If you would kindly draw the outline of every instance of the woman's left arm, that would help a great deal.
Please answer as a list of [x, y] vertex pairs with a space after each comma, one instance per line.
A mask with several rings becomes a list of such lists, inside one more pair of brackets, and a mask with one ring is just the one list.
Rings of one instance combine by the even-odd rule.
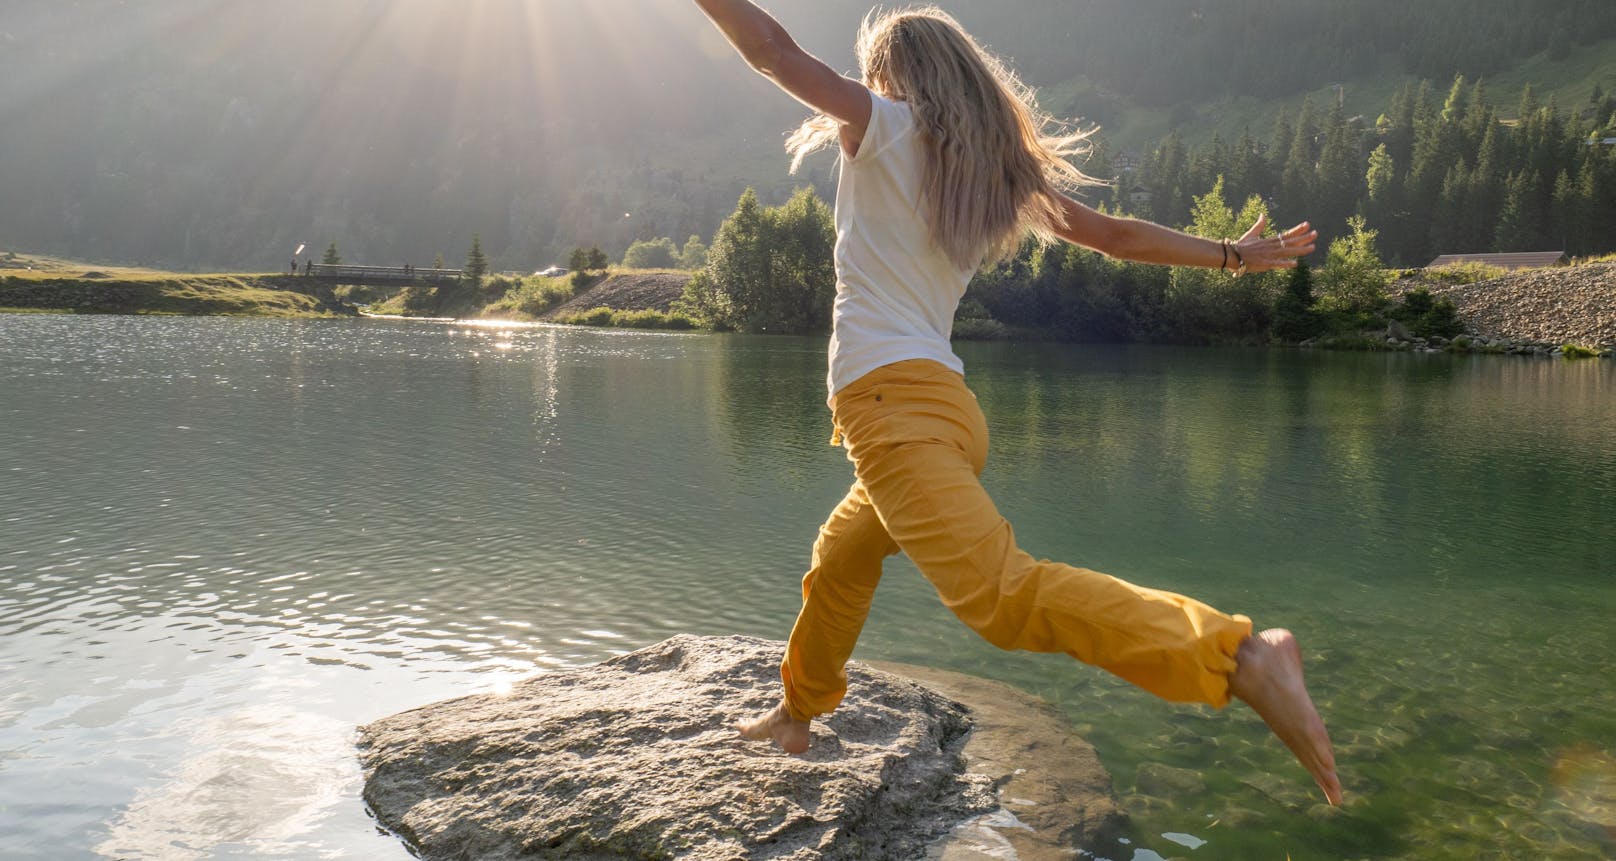
[[1262, 237], [1267, 222], [1265, 214], [1238, 240], [1215, 240], [1198, 237], [1142, 220], [1106, 215], [1065, 197], [1063, 203], [1066, 225], [1057, 232], [1063, 239], [1116, 258], [1156, 264], [1203, 267], [1238, 272], [1257, 272], [1294, 267], [1296, 259], [1314, 252], [1317, 234], [1306, 221], [1274, 237]]
[[842, 76], [801, 48], [777, 20], [748, 0], [695, 0], [697, 6], [701, 8], [751, 67], [807, 106], [839, 121], [855, 140], [861, 139], [868, 125], [872, 107], [869, 93], [861, 83]]

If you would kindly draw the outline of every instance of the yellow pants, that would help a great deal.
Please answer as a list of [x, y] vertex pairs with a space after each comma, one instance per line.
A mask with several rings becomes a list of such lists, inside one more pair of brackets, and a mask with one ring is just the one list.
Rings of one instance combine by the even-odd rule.
[[847, 690], [844, 670], [867, 616], [886, 556], [903, 551], [932, 583], [945, 605], [978, 634], [999, 648], [1065, 653], [1111, 672], [1167, 700], [1227, 705], [1236, 648], [1253, 630], [1247, 617], [1227, 615], [1190, 598], [1134, 585], [1102, 573], [1036, 559], [1017, 548], [1012, 530], [978, 481], [989, 448], [986, 422], [962, 376], [930, 360], [910, 360], [881, 367], [840, 390], [832, 400], [833, 417], [855, 467], [855, 483], [821, 528], [803, 584], [803, 606], [792, 631], [782, 669], [786, 706], [799, 721], [833, 711]]

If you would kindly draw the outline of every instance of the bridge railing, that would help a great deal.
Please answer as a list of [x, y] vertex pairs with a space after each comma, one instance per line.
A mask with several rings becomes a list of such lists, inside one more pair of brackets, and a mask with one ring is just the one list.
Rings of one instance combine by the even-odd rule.
[[336, 279], [407, 281], [415, 280], [434, 281], [454, 280], [464, 277], [462, 270], [427, 268], [312, 263], [304, 266], [303, 275], [328, 279]]

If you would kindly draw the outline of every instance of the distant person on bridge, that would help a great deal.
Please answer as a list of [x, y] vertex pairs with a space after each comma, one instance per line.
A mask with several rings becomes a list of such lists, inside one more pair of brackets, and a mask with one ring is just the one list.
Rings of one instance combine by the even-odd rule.
[[987, 456], [987, 425], [949, 343], [953, 316], [967, 284], [984, 260], [1003, 258], [1029, 233], [1141, 262], [1223, 269], [1233, 275], [1288, 267], [1314, 249], [1316, 234], [1305, 223], [1268, 238], [1261, 218], [1238, 241], [1201, 239], [1146, 222], [1103, 215], [1061, 193], [1093, 182], [1066, 159], [1083, 150], [1083, 135], [1056, 133], [1012, 71], [982, 50], [949, 15], [933, 7], [867, 16], [857, 40], [861, 80], [845, 78], [800, 48], [772, 17], [747, 0], [695, 0], [751, 67], [816, 112], [787, 142], [799, 162], [809, 151], [836, 144], [841, 155], [834, 258], [837, 277], [828, 381], [835, 435], [854, 464], [855, 482], [821, 529], [802, 586], [803, 602], [782, 663], [783, 699], [776, 708], [737, 727], [747, 739], [772, 740], [793, 754], [809, 748], [811, 720], [834, 710], [846, 692], [845, 666], [866, 619], [885, 556], [904, 551], [934, 586], [946, 606], [987, 640], [1002, 648], [1068, 653], [1169, 700], [1226, 705], [1233, 696], [1248, 703], [1306, 767], [1333, 805], [1343, 797], [1328, 735], [1304, 684], [1301, 653], [1290, 631], [1272, 629], [1253, 634], [1252, 622], [1184, 596], [1134, 585], [1095, 571], [1035, 559], [1018, 548], [1012, 531], [978, 481]]

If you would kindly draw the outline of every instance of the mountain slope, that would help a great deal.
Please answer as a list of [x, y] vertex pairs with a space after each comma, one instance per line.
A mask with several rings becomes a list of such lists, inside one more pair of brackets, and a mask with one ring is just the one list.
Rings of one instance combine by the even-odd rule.
[[[300, 244], [316, 250], [335, 240], [349, 260], [397, 264], [460, 260], [476, 232], [497, 269], [532, 269], [558, 261], [575, 244], [599, 244], [615, 256], [634, 239], [711, 233], [745, 187], [754, 184], [766, 204], [782, 201], [797, 183], [831, 193], [834, 157], [816, 156], [798, 178], [787, 175], [781, 136], [806, 113], [749, 72], [685, 0], [509, 0], [240, 4], [195, 0], [65, 0], [9, 6], [0, 28], [0, 247], [167, 266], [282, 268]], [[1230, 140], [1245, 126], [1265, 137], [1280, 107], [1293, 111], [1302, 94], [1342, 82], [1350, 110], [1374, 116], [1408, 75], [1489, 74], [1497, 94], [1524, 77], [1574, 103], [1616, 66], [1616, 6], [1591, 0], [1513, 0], [1329, 3], [1319, 0], [953, 0], [945, 4], [986, 44], [1007, 54], [1055, 113], [1101, 122], [1113, 149], [1141, 149], [1174, 127], [1192, 141], [1218, 130]], [[868, 0], [781, 0], [766, 3], [805, 45], [842, 70], [852, 68], [851, 36]]]

